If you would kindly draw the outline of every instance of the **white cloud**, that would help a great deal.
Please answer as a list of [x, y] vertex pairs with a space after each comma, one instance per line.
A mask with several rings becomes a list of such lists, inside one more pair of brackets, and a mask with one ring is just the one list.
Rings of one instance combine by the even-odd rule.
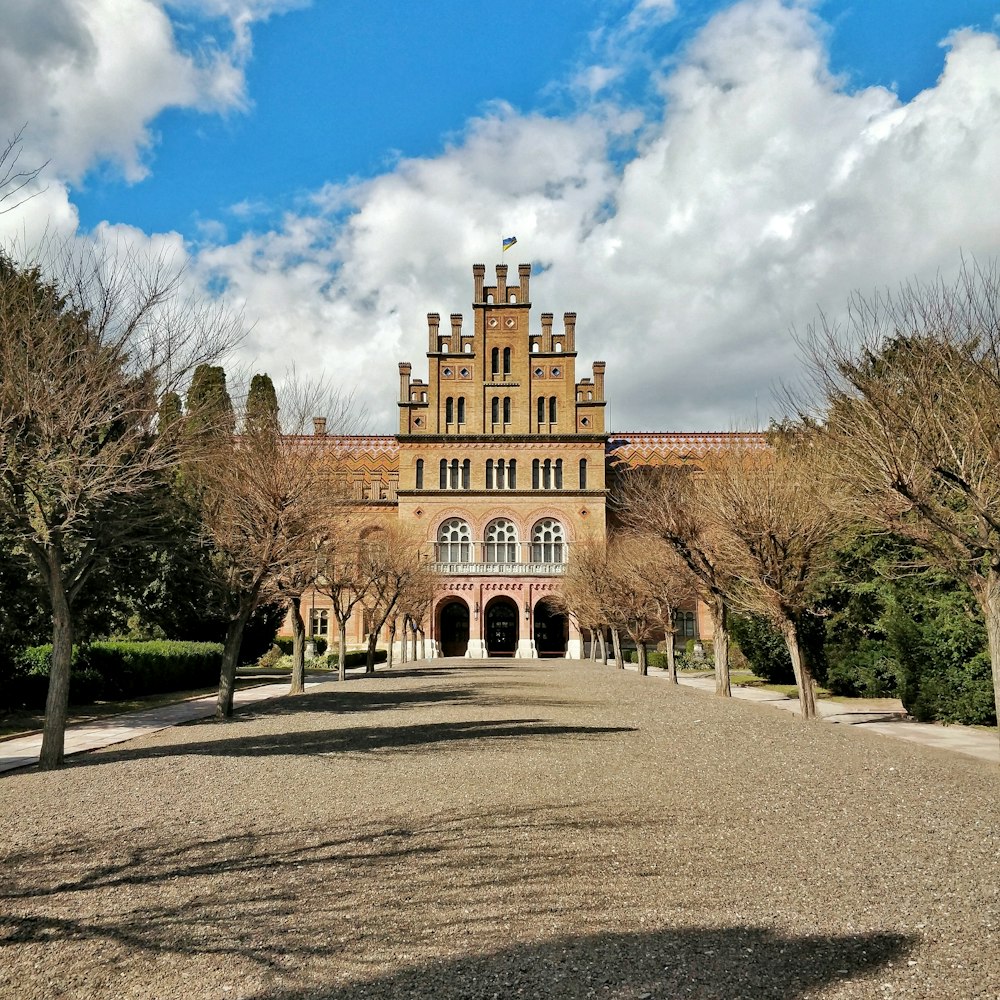
[[[577, 311], [581, 365], [596, 357], [609, 361], [608, 384], [617, 428], [728, 428], [773, 411], [770, 387], [798, 370], [789, 328], [806, 326], [820, 307], [836, 313], [850, 290], [956, 268], [960, 254], [995, 254], [1000, 218], [994, 169], [1000, 158], [1000, 53], [996, 36], [965, 32], [952, 36], [943, 77], [907, 105], [882, 88], [849, 92], [827, 71], [824, 27], [806, 7], [751, 0], [713, 18], [664, 78], [665, 112], [660, 120], [641, 123], [602, 107], [566, 121], [519, 115], [501, 106], [436, 159], [404, 160], [391, 172], [358, 187], [332, 187], [317, 198], [332, 214], [290, 216], [281, 230], [202, 253], [198, 266], [226, 278], [260, 320], [252, 347], [262, 365], [277, 373], [292, 359], [302, 368], [322, 368], [358, 387], [383, 431], [393, 429], [396, 361], [420, 362], [426, 347], [425, 312], [469, 311], [471, 263], [499, 261], [499, 237], [515, 233], [521, 259], [545, 266], [532, 283], [535, 311]], [[615, 169], [609, 149], [641, 124], [641, 143], [623, 170]]]
[[[496, 105], [438, 157], [402, 161], [365, 184], [330, 184], [274, 230], [191, 252], [191, 274], [214, 288], [223, 283], [257, 322], [243, 356], [277, 377], [293, 363], [302, 371], [326, 371], [368, 402], [375, 430], [391, 431], [395, 424], [396, 362], [410, 359], [421, 374], [428, 311], [470, 313], [471, 263], [532, 260], [534, 313], [577, 311], [582, 372], [593, 358], [606, 359], [614, 423], [620, 429], [725, 429], [772, 410], [769, 386], [798, 370], [790, 327], [804, 328], [820, 308], [836, 314], [850, 290], [956, 268], [961, 255], [996, 255], [1000, 218], [995, 175], [1000, 156], [1000, 53], [997, 36], [966, 31], [951, 36], [944, 70], [938, 83], [905, 104], [885, 88], [850, 91], [827, 71], [826, 27], [805, 4], [744, 0], [716, 16], [671, 63], [648, 69], [662, 90], [662, 111], [652, 118], [593, 99], [575, 118], [553, 119]], [[69, 28], [36, 45], [38, 61], [71, 66], [89, 50]], [[593, 69], [591, 92], [603, 91], [602, 75], [645, 65], [634, 44], [602, 51]], [[120, 148], [141, 160], [147, 118], [137, 109]], [[73, 206], [55, 189], [50, 201], [70, 225]], [[514, 233], [517, 249], [500, 258], [500, 238]], [[230, 17], [238, 5], [218, 0], [218, 10]], [[210, 92], [194, 81], [192, 102]], [[164, 59], [184, 58], [167, 44]]]

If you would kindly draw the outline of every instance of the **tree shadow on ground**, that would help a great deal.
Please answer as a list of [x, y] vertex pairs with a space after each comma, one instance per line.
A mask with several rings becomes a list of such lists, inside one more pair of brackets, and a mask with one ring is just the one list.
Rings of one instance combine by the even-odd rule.
[[128, 761], [185, 755], [234, 756], [332, 755], [391, 751], [412, 752], [461, 743], [480, 747], [497, 742], [545, 739], [581, 739], [637, 731], [630, 727], [579, 726], [550, 724], [538, 719], [508, 719], [467, 721], [388, 727], [345, 727], [216, 738], [210, 737], [227, 730], [219, 729], [203, 740], [128, 749], [119, 749], [72, 757], [66, 765], [73, 768], [99, 765], [113, 761]]
[[735, 926], [716, 928], [699, 927], [631, 933], [607, 933], [559, 938], [534, 944], [519, 944], [485, 955], [466, 955], [427, 962], [372, 980], [307, 989], [281, 989], [258, 992], [247, 1000], [353, 1000], [361, 995], [369, 1000], [428, 997], [444, 1000], [472, 1000], [517, 997], [573, 998], [596, 997], [612, 1000], [664, 1000], [682, 997], [704, 1000], [794, 1000], [829, 984], [867, 978], [908, 953], [917, 939], [901, 934], [872, 932], [868, 934], [787, 936], [767, 928]]
[[298, 714], [304, 712], [322, 712], [344, 714], [408, 708], [445, 703], [458, 704], [467, 703], [477, 699], [477, 693], [470, 688], [449, 687], [423, 690], [393, 690], [384, 688], [340, 689], [325, 691], [307, 691], [299, 695], [248, 705], [237, 713], [236, 718], [246, 719], [252, 716], [281, 716]]

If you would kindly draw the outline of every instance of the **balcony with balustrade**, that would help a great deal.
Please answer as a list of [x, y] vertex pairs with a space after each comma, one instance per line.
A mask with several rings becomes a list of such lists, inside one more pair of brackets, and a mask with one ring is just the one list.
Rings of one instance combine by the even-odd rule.
[[435, 544], [434, 560], [431, 567], [434, 572], [445, 575], [458, 576], [533, 576], [544, 577], [565, 575], [569, 549], [567, 542], [501, 542], [468, 540], [440, 542]]

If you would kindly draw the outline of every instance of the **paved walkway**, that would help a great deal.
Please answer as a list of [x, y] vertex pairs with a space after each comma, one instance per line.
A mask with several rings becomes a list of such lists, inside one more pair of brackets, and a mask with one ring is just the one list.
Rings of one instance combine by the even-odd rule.
[[[214, 716], [217, 695], [213, 694], [150, 709], [108, 717], [66, 727], [64, 756], [86, 752], [126, 741], [189, 721]], [[36, 764], [39, 758], [42, 736], [37, 733], [0, 742], [0, 773]], [[290, 682], [284, 681], [236, 690], [234, 697], [234, 708], [287, 695]], [[334, 678], [316, 678], [306, 677], [306, 687], [312, 686]]]
[[[817, 699], [817, 711], [826, 722], [865, 726], [866, 730], [891, 737], [959, 753], [1000, 764], [1000, 745], [996, 733], [958, 725], [946, 726], [914, 722], [906, 718], [901, 703], [894, 699], [856, 700], [849, 704]], [[188, 721], [210, 717], [215, 713], [215, 694], [147, 710], [119, 715], [67, 727], [65, 741], [65, 756], [78, 754], [129, 740]], [[35, 734], [0, 742], [0, 772], [30, 766], [38, 762], [42, 735]], [[738, 699], [766, 703], [774, 708], [795, 713], [798, 709], [798, 700], [762, 688], [733, 686], [732, 693]], [[235, 691], [234, 708], [287, 695], [288, 681]], [[709, 676], [692, 677], [681, 674], [680, 684], [714, 693], [714, 678]], [[666, 680], [666, 672], [652, 667], [649, 676]], [[306, 678], [307, 687], [333, 678]]]
[[[850, 725], [864, 725], [866, 731], [873, 731], [890, 737], [960, 753], [1000, 764], [1000, 742], [996, 733], [967, 726], [920, 723], [907, 718], [901, 702], [895, 699], [853, 700], [849, 703], [817, 699], [817, 711], [825, 722]], [[797, 713], [799, 709], [798, 699], [786, 697], [780, 693], [760, 688], [732, 686], [733, 698], [765, 703], [777, 709]], [[715, 690], [714, 676], [686, 677], [682, 675], [678, 678], [681, 684], [711, 692]], [[650, 676], [666, 679], [666, 672], [654, 668], [650, 670]]]

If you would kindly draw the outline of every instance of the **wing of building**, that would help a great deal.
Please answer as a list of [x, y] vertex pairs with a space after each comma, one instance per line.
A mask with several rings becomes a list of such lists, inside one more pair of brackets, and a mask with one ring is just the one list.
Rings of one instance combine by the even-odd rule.
[[[497, 264], [495, 284], [486, 284], [486, 266], [474, 264], [472, 315], [452, 314], [444, 326], [438, 313], [428, 314], [427, 377], [414, 377], [410, 362], [399, 363], [399, 432], [394, 436], [328, 436], [326, 445], [342, 463], [351, 499], [375, 519], [400, 520], [420, 526], [437, 585], [422, 629], [429, 639], [427, 655], [480, 657], [557, 655], [577, 658], [584, 655], [586, 638], [552, 598], [558, 594], [575, 543], [584, 537], [606, 538], [608, 487], [617, 470], [633, 466], [693, 463], [749, 434], [605, 433], [605, 362], [595, 362], [588, 376], [577, 373], [576, 314], [567, 311], [557, 325], [552, 313], [541, 313], [536, 326], [531, 318], [530, 264], [518, 265], [516, 282], [508, 283], [508, 266]], [[304, 596], [312, 634], [331, 636], [330, 600], [319, 593]], [[705, 634], [707, 622], [691, 600], [683, 611], [679, 639]], [[360, 608], [347, 635], [351, 644], [366, 640], [365, 617]], [[325, 421], [316, 419], [316, 434], [326, 434]]]

